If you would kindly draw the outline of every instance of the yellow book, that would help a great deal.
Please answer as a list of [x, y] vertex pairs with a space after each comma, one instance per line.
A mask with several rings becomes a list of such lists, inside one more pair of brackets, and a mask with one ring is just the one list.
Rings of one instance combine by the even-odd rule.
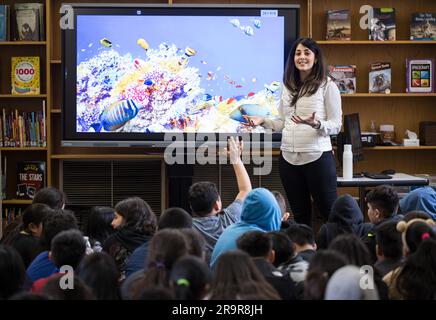
[[12, 94], [22, 95], [25, 94], [33, 95], [40, 94], [40, 59], [37, 55], [36, 57], [11, 57], [11, 78]]

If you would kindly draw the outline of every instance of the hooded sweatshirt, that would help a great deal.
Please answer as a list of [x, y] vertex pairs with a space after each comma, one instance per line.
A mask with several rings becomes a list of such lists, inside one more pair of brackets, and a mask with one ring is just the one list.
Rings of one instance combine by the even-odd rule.
[[404, 198], [400, 200], [400, 208], [402, 213], [406, 213], [412, 211], [422, 211], [427, 213], [431, 216], [433, 220], [436, 220], [436, 191], [431, 187], [425, 187], [419, 188], [411, 192]]
[[317, 245], [319, 249], [326, 249], [334, 238], [341, 234], [348, 233], [352, 233], [361, 238], [366, 235], [371, 226], [372, 225], [364, 223], [364, 217], [355, 199], [347, 194], [339, 197], [333, 204], [327, 223], [320, 228], [317, 239]]
[[221, 254], [227, 251], [237, 249], [236, 241], [244, 233], [252, 231], [260, 231], [264, 232], [277, 231], [280, 229], [281, 221], [281, 212], [278, 204], [271, 192], [263, 188], [256, 188], [248, 194], [243, 204], [240, 221], [226, 228], [219, 238], [213, 251], [210, 264], [213, 267]]

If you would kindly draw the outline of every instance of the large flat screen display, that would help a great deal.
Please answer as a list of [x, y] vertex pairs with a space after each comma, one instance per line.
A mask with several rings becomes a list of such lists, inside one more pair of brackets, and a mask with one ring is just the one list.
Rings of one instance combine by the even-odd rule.
[[157, 7], [87, 5], [74, 6], [74, 28], [63, 30], [63, 68], [64, 74], [63, 93], [63, 145], [97, 145], [101, 144], [132, 145], [140, 144], [149, 145], [162, 141], [165, 133], [218, 133], [235, 134], [265, 132], [261, 126], [253, 127], [244, 125], [246, 115], [258, 115], [270, 118], [278, 118], [278, 108], [282, 87], [283, 72], [288, 50], [299, 33], [299, 6], [245, 7], [232, 6], [208, 7], [173, 6]]

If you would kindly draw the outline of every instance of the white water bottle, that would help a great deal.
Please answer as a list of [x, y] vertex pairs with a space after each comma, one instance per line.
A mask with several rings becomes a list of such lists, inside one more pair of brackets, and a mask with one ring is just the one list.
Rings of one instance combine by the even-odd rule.
[[351, 180], [353, 177], [353, 162], [352, 145], [350, 144], [345, 144], [344, 146], [343, 159], [343, 179], [347, 180]]

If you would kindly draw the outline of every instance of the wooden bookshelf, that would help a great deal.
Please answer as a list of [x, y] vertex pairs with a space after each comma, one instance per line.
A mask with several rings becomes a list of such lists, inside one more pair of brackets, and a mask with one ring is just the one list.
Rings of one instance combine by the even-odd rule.
[[26, 95], [8, 94], [0, 94], [0, 98], [3, 99], [40, 99], [47, 98], [47, 94], [30, 95]]
[[62, 160], [71, 159], [131, 159], [163, 159], [163, 153], [149, 154], [145, 153], [143, 154], [91, 154], [93, 155], [87, 154], [52, 154], [50, 159], [64, 159]]
[[375, 99], [382, 98], [397, 98], [401, 97], [408, 98], [432, 98], [436, 97], [436, 93], [394, 93], [386, 94], [364, 93], [356, 93], [354, 94], [341, 94], [342, 99], [343, 98], [377, 98]]
[[7, 200], [2, 200], [2, 203], [5, 205], [28, 205], [32, 204], [32, 200], [13, 199], [12, 199], [5, 199]]
[[45, 41], [0, 41], [0, 46], [46, 46], [47, 42]]
[[328, 40], [330, 41], [322, 40], [320, 40], [316, 43], [323, 45], [370, 45], [375, 46], [379, 45], [383, 46], [390, 45], [411, 45], [413, 46], [418, 45], [416, 46], [425, 45], [436, 45], [436, 41], [416, 40], [405, 40], [387, 41], [383, 41], [361, 40], [339, 41]]
[[[3, 205], [22, 207], [31, 204], [31, 200], [11, 199], [15, 197], [16, 167], [17, 161], [44, 161], [46, 164], [46, 172], [45, 172], [47, 184], [51, 186], [51, 158], [49, 157], [51, 148], [51, 129], [50, 122], [51, 90], [50, 49], [52, 45], [50, 34], [52, 33], [51, 8], [54, 1], [46, 0], [38, 1], [44, 4], [44, 14], [46, 41], [6, 41], [0, 42], [0, 96], [1, 108], [7, 110], [17, 110], [26, 112], [41, 111], [45, 102], [45, 129], [47, 141], [47, 147], [0, 147], [1, 162], [3, 166], [6, 158], [7, 162], [6, 200], [0, 200], [0, 212], [2, 212], [2, 219], [0, 219], [0, 237], [3, 228], [2, 224], [3, 216]], [[35, 95], [11, 95], [11, 58], [17, 56], [38, 56], [40, 59], [40, 88], [41, 94]], [[26, 2], [30, 3], [35, 1], [27, 0], [21, 1], [9, 0], [5, 0], [1, 3], [10, 5], [11, 11], [11, 18], [13, 15], [13, 4]], [[10, 23], [13, 24], [13, 17]]]
[[47, 147], [0, 147], [0, 151], [14, 151], [12, 152], [19, 151], [47, 151]]
[[[387, 2], [356, 0], [309, 0], [311, 10], [310, 14], [312, 23], [309, 36], [315, 39], [320, 45], [325, 54], [328, 65], [356, 65], [357, 69], [356, 76], [357, 94], [341, 94], [343, 114], [359, 113], [361, 130], [369, 132], [371, 120], [375, 121], [377, 127], [382, 124], [391, 124], [395, 125], [396, 141], [401, 142], [407, 129], [419, 133], [419, 122], [424, 121], [436, 121], [436, 93], [406, 93], [406, 58], [413, 59], [436, 58], [436, 41], [410, 40], [410, 24], [411, 14], [415, 12], [436, 12], [436, 1], [414, 1], [392, 0]], [[363, 171], [378, 172], [389, 167], [399, 172], [436, 174], [436, 146], [407, 147], [401, 146], [378, 146], [364, 149], [364, 160], [356, 164]], [[396, 18], [396, 41], [374, 41], [368, 40], [368, 30], [360, 27], [361, 19], [364, 14], [359, 12], [362, 5], [370, 5], [374, 7], [394, 7]], [[341, 9], [349, 9], [351, 20], [351, 41], [326, 41], [327, 22], [326, 11]], [[375, 62], [390, 62], [392, 70], [392, 85], [390, 94], [374, 94], [368, 93], [369, 81], [369, 64]]]

